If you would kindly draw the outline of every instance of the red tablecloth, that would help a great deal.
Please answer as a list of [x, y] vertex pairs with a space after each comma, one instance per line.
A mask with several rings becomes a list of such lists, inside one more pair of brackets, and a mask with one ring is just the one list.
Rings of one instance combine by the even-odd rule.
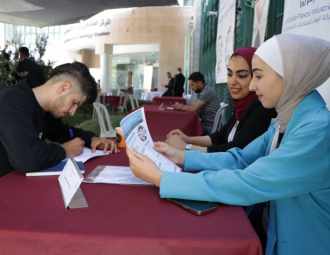
[[[27, 177], [16, 171], [0, 179], [0, 255], [15, 254], [33, 255], [38, 254], [101, 254], [190, 254], [262, 255], [262, 251], [260, 242], [241, 207], [219, 205], [218, 211], [204, 216], [197, 216], [164, 200], [159, 198], [159, 189], [155, 187], [96, 184], [89, 184], [83, 183], [81, 187], [89, 207], [77, 209], [65, 209], [57, 177]], [[85, 164], [86, 175], [98, 165], [129, 165], [124, 148], [120, 153], [92, 159]]]
[[[164, 110], [159, 110], [159, 105], [143, 105], [135, 110], [144, 107], [145, 111], [146, 119], [149, 130], [154, 141], [162, 141], [166, 140], [166, 136], [170, 131], [175, 129], [179, 129], [187, 135], [190, 136], [198, 136], [203, 133], [203, 129], [197, 113], [193, 112], [187, 112], [177, 111], [166, 109], [171, 106], [163, 106], [162, 109]], [[129, 115], [132, 111], [126, 114]]]
[[118, 108], [118, 107], [120, 103], [120, 96], [114, 96], [100, 95], [100, 102], [105, 105], [111, 105], [113, 109]]
[[182, 97], [154, 97], [152, 101], [152, 105], [161, 105], [163, 103], [165, 105], [170, 105], [175, 103], [176, 102], [186, 105], [187, 103], [186, 99], [185, 99]]

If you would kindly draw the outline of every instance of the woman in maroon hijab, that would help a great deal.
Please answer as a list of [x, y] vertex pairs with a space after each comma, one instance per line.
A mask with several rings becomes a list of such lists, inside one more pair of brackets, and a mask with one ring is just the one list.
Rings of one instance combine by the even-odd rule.
[[181, 130], [174, 130], [169, 133], [167, 137], [167, 143], [181, 150], [197, 150], [205, 152], [224, 152], [234, 147], [243, 148], [252, 141], [264, 133], [268, 128], [272, 118], [276, 118], [277, 115], [275, 109], [268, 109], [264, 108], [256, 96], [255, 92], [250, 92], [249, 87], [252, 76], [251, 61], [256, 48], [252, 47], [244, 47], [235, 51], [232, 55], [228, 64], [227, 71], [227, 85], [233, 99], [234, 112], [227, 124], [222, 127], [221, 130], [207, 136], [191, 137], [186, 136]]

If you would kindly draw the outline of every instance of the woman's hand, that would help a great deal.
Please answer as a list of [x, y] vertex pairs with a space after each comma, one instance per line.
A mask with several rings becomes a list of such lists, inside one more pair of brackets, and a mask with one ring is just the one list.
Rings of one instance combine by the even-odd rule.
[[161, 142], [157, 142], [153, 144], [155, 145], [153, 148], [153, 149], [161, 153], [175, 164], [184, 164], [185, 156], [185, 152], [183, 151], [181, 151], [165, 143]]
[[184, 151], [186, 148], [187, 143], [186, 143], [180, 138], [181, 137], [177, 135], [173, 135], [167, 138], [166, 143], [180, 150]]
[[172, 130], [167, 136], [167, 140], [170, 136], [177, 135], [182, 139], [183, 143], [184, 142], [188, 144], [189, 144], [189, 137], [182, 132], [181, 130], [177, 129], [176, 130]]
[[158, 168], [155, 164], [150, 158], [139, 153], [133, 148], [130, 148], [126, 147], [126, 152], [129, 159], [129, 161], [130, 167], [135, 176], [141, 179], [151, 183], [158, 187], [160, 186], [160, 182], [163, 172], [160, 170]]

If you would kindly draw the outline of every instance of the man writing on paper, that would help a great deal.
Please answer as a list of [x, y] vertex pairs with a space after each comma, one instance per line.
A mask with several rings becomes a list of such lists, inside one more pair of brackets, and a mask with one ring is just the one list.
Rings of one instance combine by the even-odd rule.
[[[64, 125], [60, 118], [67, 115], [74, 115], [78, 107], [84, 103], [90, 103], [94, 102], [97, 96], [97, 84], [89, 72], [88, 68], [84, 64], [77, 62], [70, 64], [65, 64], [57, 67], [51, 72], [49, 80], [44, 84], [38, 87], [34, 88], [28, 79], [24, 79], [15, 85], [4, 89], [0, 91], [0, 177], [5, 175], [16, 169], [22, 172], [35, 172], [50, 167], [59, 163], [63, 159], [77, 156], [81, 154], [85, 145], [90, 146], [93, 153], [97, 149], [103, 149], [104, 151], [117, 152], [117, 147], [114, 142], [103, 138], [98, 138], [95, 134], [75, 128]], [[45, 142], [45, 138], [61, 144], [49, 144]]]
[[220, 107], [220, 102], [218, 96], [214, 90], [209, 86], [205, 82], [203, 74], [199, 72], [194, 72], [188, 78], [190, 86], [193, 91], [198, 94], [198, 101], [193, 105], [184, 105], [177, 102], [171, 106], [176, 110], [181, 111], [194, 112], [198, 112], [204, 131], [202, 135], [206, 135], [211, 133], [215, 117], [216, 114]]

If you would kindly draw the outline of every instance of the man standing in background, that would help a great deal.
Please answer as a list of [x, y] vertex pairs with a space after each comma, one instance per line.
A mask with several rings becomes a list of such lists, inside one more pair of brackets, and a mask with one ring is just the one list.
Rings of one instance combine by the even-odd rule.
[[30, 82], [33, 87], [37, 87], [45, 83], [46, 82], [46, 78], [44, 75], [42, 68], [34, 62], [29, 59], [30, 54], [29, 53], [29, 49], [26, 47], [20, 47], [19, 50], [19, 61], [17, 69], [17, 72], [25, 72], [29, 73], [27, 75], [22, 77], [16, 74], [15, 76], [18, 82], [23, 79], [27, 78]]
[[181, 72], [182, 70], [179, 66], [177, 70], [178, 71], [177, 76], [176, 74], [174, 79], [173, 96], [175, 97], [182, 97], [184, 91], [184, 87], [185, 77]]
[[5, 51], [8, 49], [8, 45], [7, 43], [4, 47], [3, 51], [2, 49], [2, 54], [8, 53]]

